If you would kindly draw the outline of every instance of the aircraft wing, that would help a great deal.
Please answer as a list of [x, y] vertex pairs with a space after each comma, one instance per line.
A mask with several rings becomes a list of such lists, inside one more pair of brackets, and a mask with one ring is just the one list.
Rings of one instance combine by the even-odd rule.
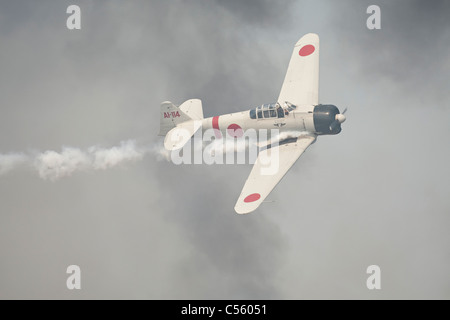
[[317, 34], [309, 33], [302, 37], [296, 44], [293, 51], [279, 97], [277, 101], [283, 106], [286, 101], [297, 106], [297, 110], [304, 111], [310, 110], [303, 110], [302, 106], [318, 105], [319, 70], [319, 38]]
[[286, 143], [266, 149], [260, 152], [256, 161], [239, 197], [235, 206], [235, 211], [240, 214], [245, 214], [253, 211], [259, 207], [259, 206], [275, 187], [305, 150], [315, 141], [316, 137], [311, 135], [302, 136], [293, 142]]

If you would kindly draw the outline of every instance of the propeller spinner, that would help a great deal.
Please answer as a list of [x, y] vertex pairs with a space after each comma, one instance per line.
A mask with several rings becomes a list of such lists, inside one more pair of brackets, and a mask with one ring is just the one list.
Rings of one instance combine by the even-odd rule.
[[341, 114], [336, 114], [335, 119], [331, 124], [330, 127], [330, 131], [334, 131], [337, 127], [339, 125], [345, 122], [346, 118], [344, 114], [346, 113], [347, 109], [346, 107]]

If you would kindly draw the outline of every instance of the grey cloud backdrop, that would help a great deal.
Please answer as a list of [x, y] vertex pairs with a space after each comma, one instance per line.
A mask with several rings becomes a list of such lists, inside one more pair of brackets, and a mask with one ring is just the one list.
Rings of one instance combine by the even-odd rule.
[[[348, 119], [340, 136], [323, 137], [306, 152], [269, 198], [277, 202], [264, 204], [256, 213], [238, 217], [232, 209], [251, 167], [247, 165], [225, 166], [189, 165], [179, 167], [148, 154], [142, 160], [103, 171], [76, 172], [72, 176], [53, 182], [41, 180], [35, 171], [25, 166], [0, 176], [0, 298], [209, 298], [299, 299], [304, 298], [450, 298], [449, 264], [449, 160], [450, 114], [448, 84], [450, 80], [450, 3], [446, 1], [338, 1], [88, 1], [0, 1], [0, 153], [59, 150], [66, 145], [84, 149], [94, 145], [112, 147], [129, 138], [144, 146], [158, 144], [159, 104], [166, 99], [178, 103], [190, 98], [202, 98], [205, 116], [233, 112], [277, 99], [294, 43], [305, 33], [316, 32], [321, 36], [320, 102], [349, 108]], [[72, 263], [82, 267], [82, 290], [67, 291], [65, 270]], [[382, 269], [382, 291], [369, 291], [366, 287], [366, 268], [375, 263]], [[66, 30], [66, 7], [77, 3], [82, 9], [82, 30]], [[381, 30], [371, 31], [366, 28], [366, 8], [371, 4], [379, 4], [382, 14]]]

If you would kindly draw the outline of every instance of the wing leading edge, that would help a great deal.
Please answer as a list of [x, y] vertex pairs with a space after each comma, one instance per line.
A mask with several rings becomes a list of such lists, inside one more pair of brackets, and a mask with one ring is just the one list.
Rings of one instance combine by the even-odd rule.
[[303, 153], [315, 140], [317, 136], [311, 135], [300, 136], [295, 142], [283, 144], [264, 150], [260, 152], [256, 161], [239, 197], [235, 206], [235, 211], [239, 214], [244, 214], [252, 212], [259, 207], [259, 206], [280, 181], [296, 161]]

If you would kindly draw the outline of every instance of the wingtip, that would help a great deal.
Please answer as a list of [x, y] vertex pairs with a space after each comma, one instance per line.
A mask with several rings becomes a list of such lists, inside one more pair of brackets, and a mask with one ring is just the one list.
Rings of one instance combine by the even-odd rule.
[[252, 212], [256, 210], [259, 206], [259, 203], [257, 206], [243, 205], [236, 204], [234, 208], [235, 212], [240, 215], [244, 215]]
[[242, 210], [238, 208], [235, 207], [234, 209], [237, 214], [240, 215], [244, 215], [254, 211], [255, 210], [246, 211], [248, 210]]
[[319, 41], [319, 37], [318, 34], [314, 33], [310, 33], [303, 35], [297, 42], [295, 46], [298, 46], [305, 43], [306, 42], [312, 43], [313, 42], [317, 42]]
[[245, 214], [247, 213], [244, 208], [241, 208], [243, 207], [238, 204], [240, 203], [236, 203], [235, 207], [234, 208], [235, 212], [240, 215]]

